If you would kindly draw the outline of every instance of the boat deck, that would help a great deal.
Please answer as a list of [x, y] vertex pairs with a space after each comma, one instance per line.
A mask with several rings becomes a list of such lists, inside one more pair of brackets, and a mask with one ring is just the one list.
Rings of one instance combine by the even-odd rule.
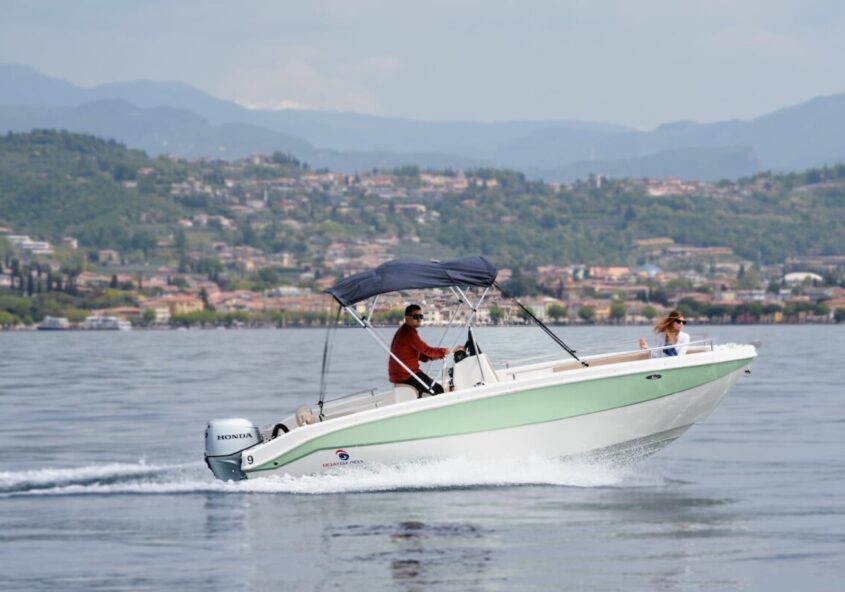
[[[563, 360], [559, 358], [520, 366], [495, 368], [489, 361], [486, 354], [479, 355], [481, 364], [476, 364], [471, 357], [465, 360], [469, 373], [463, 380], [464, 384], [458, 384], [452, 392], [488, 384], [535, 379], [560, 373], [580, 370], [586, 368], [578, 361], [573, 359]], [[324, 402], [322, 419], [318, 407], [311, 407], [311, 414], [314, 422], [325, 421], [391, 405], [412, 401], [418, 398], [416, 390], [406, 385], [397, 385], [392, 389], [380, 391], [373, 389], [344, 396]], [[651, 352], [647, 350], [632, 351], [590, 356], [584, 358], [591, 368], [641, 361], [651, 360]], [[691, 355], [712, 351], [714, 346], [711, 342], [700, 342], [689, 346], [686, 355]], [[299, 427], [297, 417], [295, 412], [280, 421], [288, 431]], [[280, 433], [275, 424], [261, 431], [264, 442], [272, 439], [273, 432]], [[457, 364], [454, 381], [458, 382]]]

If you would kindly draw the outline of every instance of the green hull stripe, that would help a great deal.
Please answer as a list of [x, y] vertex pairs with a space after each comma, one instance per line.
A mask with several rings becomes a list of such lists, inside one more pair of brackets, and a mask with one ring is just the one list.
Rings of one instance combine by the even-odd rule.
[[[271, 461], [247, 471], [252, 472], [277, 469], [320, 450], [331, 450], [468, 434], [549, 422], [627, 406], [657, 399], [688, 390], [719, 379], [747, 365], [750, 359], [684, 368], [635, 374], [557, 385], [501, 395], [391, 418], [387, 418], [339, 430], [304, 443]], [[646, 376], [656, 374], [662, 377], [658, 380], [646, 380]]]

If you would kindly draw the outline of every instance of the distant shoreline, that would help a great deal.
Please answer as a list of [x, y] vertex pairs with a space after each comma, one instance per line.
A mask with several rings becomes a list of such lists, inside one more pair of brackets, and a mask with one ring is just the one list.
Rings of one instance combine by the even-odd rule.
[[[265, 324], [263, 325], [231, 326], [217, 325], [202, 326], [154, 327], [133, 326], [131, 331], [153, 332], [180, 331], [254, 330], [286, 330], [327, 329], [327, 325], [322, 324], [308, 325], [291, 324], [282, 326]], [[691, 326], [792, 326], [845, 325], [832, 320], [791, 322], [698, 322]], [[126, 333], [127, 331], [87, 329], [80, 328], [54, 329], [43, 330], [34, 325], [26, 327], [8, 327], [0, 328], [0, 333], [84, 333]], [[582, 328], [631, 327], [652, 327], [653, 323], [544, 323], [550, 327]], [[524, 324], [499, 324], [497, 325], [478, 325], [474, 328], [499, 328], [503, 329], [516, 328], [532, 328], [536, 325]], [[376, 329], [397, 328], [398, 324], [373, 324]], [[338, 325], [335, 329], [360, 329], [359, 325]], [[426, 328], [436, 329], [445, 327], [445, 325], [431, 325]]]

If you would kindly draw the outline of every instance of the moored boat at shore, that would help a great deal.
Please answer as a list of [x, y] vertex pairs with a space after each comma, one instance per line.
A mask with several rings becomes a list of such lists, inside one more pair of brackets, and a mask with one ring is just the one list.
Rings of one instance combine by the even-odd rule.
[[71, 328], [68, 319], [64, 317], [60, 317], [46, 316], [37, 326], [38, 331], [59, 331], [68, 330]]
[[132, 329], [132, 325], [129, 321], [112, 316], [106, 316], [92, 315], [87, 317], [82, 325], [82, 329], [89, 330], [116, 330], [123, 331]]

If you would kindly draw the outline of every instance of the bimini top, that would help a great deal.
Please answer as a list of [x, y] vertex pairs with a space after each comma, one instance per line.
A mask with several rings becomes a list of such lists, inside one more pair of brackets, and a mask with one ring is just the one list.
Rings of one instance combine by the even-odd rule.
[[333, 296], [341, 305], [348, 306], [379, 294], [403, 290], [459, 286], [490, 287], [495, 280], [498, 271], [493, 264], [483, 257], [477, 256], [470, 256], [448, 261], [437, 262], [407, 259], [399, 259], [387, 262], [371, 270], [347, 277], [325, 291]]

